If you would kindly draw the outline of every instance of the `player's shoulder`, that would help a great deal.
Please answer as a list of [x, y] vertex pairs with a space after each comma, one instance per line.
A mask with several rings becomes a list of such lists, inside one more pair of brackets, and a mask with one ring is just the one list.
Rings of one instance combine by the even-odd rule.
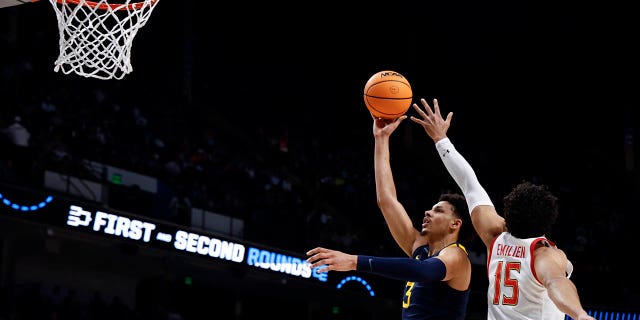
[[566, 266], [568, 262], [567, 254], [561, 249], [554, 245], [550, 246], [539, 243], [537, 243], [533, 252], [536, 262], [547, 262], [552, 263], [559, 266]]
[[536, 238], [533, 238], [534, 246], [534, 250], [538, 250], [539, 249], [542, 251], [547, 252], [551, 252], [557, 254], [565, 255], [565, 253], [562, 249], [557, 246], [555, 242], [545, 237], [540, 237]]
[[465, 261], [469, 260], [469, 255], [467, 250], [465, 246], [459, 243], [455, 243], [449, 245], [441, 250], [438, 256], [445, 257], [449, 257], [453, 260], [454, 256], [457, 261]]

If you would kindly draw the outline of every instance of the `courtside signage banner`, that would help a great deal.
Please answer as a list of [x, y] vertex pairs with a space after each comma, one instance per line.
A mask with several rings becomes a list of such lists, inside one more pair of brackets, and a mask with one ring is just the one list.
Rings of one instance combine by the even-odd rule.
[[281, 251], [208, 233], [195, 232], [176, 225], [160, 222], [141, 216], [126, 214], [96, 205], [40, 193], [3, 187], [0, 191], [0, 214], [37, 223], [72, 229], [80, 232], [98, 235], [165, 249], [169, 251], [184, 253], [228, 263], [240, 264], [252, 268], [281, 273], [314, 281], [327, 282], [329, 273], [319, 273], [303, 258]]

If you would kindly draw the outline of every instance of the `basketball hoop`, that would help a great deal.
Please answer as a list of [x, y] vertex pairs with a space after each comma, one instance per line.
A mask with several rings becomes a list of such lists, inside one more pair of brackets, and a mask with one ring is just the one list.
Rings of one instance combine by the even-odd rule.
[[148, 0], [138, 1], [126, 0], [122, 3], [115, 4], [105, 0], [92, 1], [82, 0], [49, 0], [56, 13], [59, 30], [59, 42], [60, 52], [55, 64], [54, 71], [61, 71], [66, 74], [75, 73], [81, 76], [102, 79], [121, 79], [133, 70], [130, 60], [132, 44], [133, 40], [139, 29], [145, 25], [159, 0]]

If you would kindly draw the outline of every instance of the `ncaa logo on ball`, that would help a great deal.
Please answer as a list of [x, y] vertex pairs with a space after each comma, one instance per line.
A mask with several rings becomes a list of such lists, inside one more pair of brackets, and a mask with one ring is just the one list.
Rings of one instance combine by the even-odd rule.
[[402, 75], [396, 72], [382, 72], [381, 74], [380, 72], [380, 77], [394, 76], [402, 78], [405, 78]]

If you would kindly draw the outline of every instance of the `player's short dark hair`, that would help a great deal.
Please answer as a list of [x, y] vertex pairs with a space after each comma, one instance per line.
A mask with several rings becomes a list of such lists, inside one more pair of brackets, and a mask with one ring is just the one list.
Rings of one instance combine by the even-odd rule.
[[551, 230], [556, 221], [558, 214], [558, 199], [548, 189], [547, 185], [537, 185], [525, 180], [512, 189], [512, 191], [503, 198], [503, 212], [508, 231], [514, 236], [520, 238], [529, 238], [547, 235]]
[[439, 201], [444, 201], [448, 202], [452, 205], [454, 214], [463, 221], [459, 233], [458, 241], [466, 245], [474, 239], [475, 233], [472, 223], [466, 199], [463, 195], [455, 193], [445, 193], [440, 196]]

